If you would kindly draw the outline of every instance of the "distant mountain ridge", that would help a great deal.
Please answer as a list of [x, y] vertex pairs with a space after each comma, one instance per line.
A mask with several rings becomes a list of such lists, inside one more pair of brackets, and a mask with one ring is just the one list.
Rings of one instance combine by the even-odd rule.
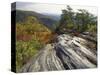
[[59, 21], [61, 17], [60, 16], [62, 15], [58, 14], [54, 14], [46, 13], [42, 13], [43, 15], [48, 16], [51, 18], [52, 18], [57, 21]]
[[[39, 21], [40, 22], [44, 25], [48, 27], [49, 29], [54, 30], [55, 28], [55, 22], [56, 24], [59, 20], [59, 17], [58, 20], [56, 16], [54, 19], [54, 15], [52, 16], [48, 14], [44, 15], [45, 14], [41, 14], [33, 11], [26, 11], [20, 10], [16, 10], [16, 18], [16, 22], [25, 22], [25, 21], [28, 16], [32, 16], [36, 17]], [[14, 12], [15, 12], [15, 11], [11, 11]], [[55, 20], [55, 18], [56, 18], [56, 19]]]

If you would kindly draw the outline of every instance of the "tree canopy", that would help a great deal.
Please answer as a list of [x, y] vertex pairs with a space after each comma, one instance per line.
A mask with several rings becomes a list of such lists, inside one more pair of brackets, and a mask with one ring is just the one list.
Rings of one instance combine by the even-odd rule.
[[96, 33], [97, 31], [97, 27], [96, 29], [97, 25], [97, 16], [94, 15], [88, 12], [87, 10], [83, 9], [78, 9], [78, 11], [77, 12], [73, 11], [73, 9], [69, 6], [67, 6], [67, 8], [62, 10], [62, 12], [59, 26], [57, 29], [58, 30], [61, 32], [64, 32], [70, 30], [74, 30], [80, 32], [87, 32]]

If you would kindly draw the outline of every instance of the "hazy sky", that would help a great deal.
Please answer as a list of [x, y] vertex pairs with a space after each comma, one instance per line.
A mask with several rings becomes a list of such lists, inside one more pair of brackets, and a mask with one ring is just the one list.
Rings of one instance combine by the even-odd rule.
[[[65, 7], [68, 5], [56, 4], [49, 4], [35, 3], [21, 2], [17, 2], [16, 5], [16, 9], [24, 10], [33, 11], [40, 13], [45, 13], [56, 14], [60, 14], [63, 12], [60, 10], [65, 9], [67, 8]], [[70, 5], [73, 10], [76, 11], [78, 10], [76, 9], [85, 9], [89, 11], [87, 12], [93, 13], [91, 14], [97, 15], [97, 8], [92, 6], [82, 6], [74, 5]]]

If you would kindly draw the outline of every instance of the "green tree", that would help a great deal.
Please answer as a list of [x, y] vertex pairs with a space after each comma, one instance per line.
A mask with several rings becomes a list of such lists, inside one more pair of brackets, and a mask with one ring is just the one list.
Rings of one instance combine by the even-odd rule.
[[67, 9], [63, 10], [62, 11], [61, 19], [60, 22], [60, 26], [67, 28], [73, 28], [74, 20], [74, 14], [73, 9], [69, 6], [67, 6]]
[[67, 6], [67, 9], [62, 10], [61, 19], [60, 20], [59, 27], [55, 30], [57, 31], [65, 33], [65, 31], [71, 31], [75, 30], [76, 31], [81, 32], [81, 33], [86, 31], [87, 33], [87, 31], [90, 32], [96, 32], [97, 30], [96, 26], [97, 28], [97, 17], [87, 11], [88, 10], [82, 9], [78, 9], [78, 12], [74, 12], [72, 8], [69, 6]]

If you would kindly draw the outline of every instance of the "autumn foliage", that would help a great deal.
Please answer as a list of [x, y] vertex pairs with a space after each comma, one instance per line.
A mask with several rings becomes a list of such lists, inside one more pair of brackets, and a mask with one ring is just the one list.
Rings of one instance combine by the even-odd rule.
[[32, 16], [28, 16], [30, 17], [27, 17], [25, 22], [16, 23], [16, 62], [17, 72], [24, 64], [28, 63], [26, 62], [30, 60], [29, 59], [35, 55], [36, 55], [37, 52], [42, 48], [44, 48], [42, 47], [46, 45], [45, 44], [49, 43], [50, 39], [51, 41], [52, 36], [52, 32], [44, 25], [38, 21], [36, 17]]

